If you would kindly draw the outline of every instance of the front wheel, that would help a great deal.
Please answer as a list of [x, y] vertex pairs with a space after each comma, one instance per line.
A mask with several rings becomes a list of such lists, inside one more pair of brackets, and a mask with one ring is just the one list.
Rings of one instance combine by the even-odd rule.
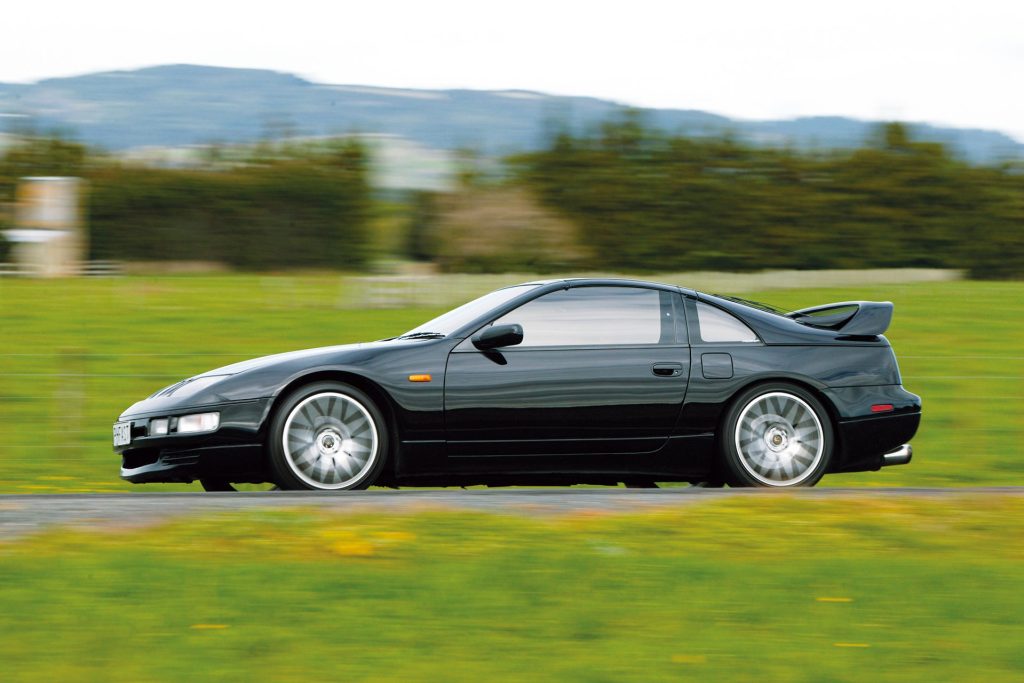
[[300, 388], [288, 396], [276, 412], [269, 431], [269, 460], [276, 481], [286, 489], [340, 490], [365, 488], [372, 484], [384, 467], [389, 447], [388, 434], [382, 413], [366, 394], [352, 386], [333, 382], [318, 382]]
[[811, 486], [818, 482], [827, 470], [832, 455], [834, 442], [832, 425], [827, 412], [819, 400], [806, 389], [789, 383], [774, 383], [752, 387], [737, 396], [726, 416], [720, 440], [721, 455], [730, 474], [731, 484], [742, 486], [780, 487]]

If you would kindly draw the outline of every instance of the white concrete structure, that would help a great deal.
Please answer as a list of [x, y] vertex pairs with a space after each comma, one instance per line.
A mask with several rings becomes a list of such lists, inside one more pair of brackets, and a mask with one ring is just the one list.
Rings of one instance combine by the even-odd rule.
[[15, 212], [15, 229], [5, 231], [4, 236], [11, 245], [11, 257], [21, 273], [38, 277], [63, 277], [77, 275], [87, 254], [87, 238], [81, 210], [82, 180], [71, 177], [28, 177], [22, 179], [17, 190]]

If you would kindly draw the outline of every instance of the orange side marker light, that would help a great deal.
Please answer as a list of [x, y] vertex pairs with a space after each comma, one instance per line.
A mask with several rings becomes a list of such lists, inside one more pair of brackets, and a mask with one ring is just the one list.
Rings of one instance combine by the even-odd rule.
[[426, 374], [412, 374], [407, 377], [410, 382], [432, 382], [432, 375], [424, 373]]

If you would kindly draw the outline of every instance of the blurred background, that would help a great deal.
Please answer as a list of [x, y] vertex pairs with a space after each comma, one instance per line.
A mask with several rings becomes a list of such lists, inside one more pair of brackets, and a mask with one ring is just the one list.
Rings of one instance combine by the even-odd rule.
[[[418, 507], [406, 493], [359, 496], [0, 496], [0, 679], [21, 681], [278, 680], [490, 680], [625, 681], [680, 680], [865, 681], [1024, 681], [1024, 550], [1024, 498], [1017, 489], [965, 488], [1024, 486], [1024, 116], [1022, 3], [907, 1], [660, 2], [381, 0], [372, 3], [53, 0], [3, 4], [0, 19], [0, 495], [199, 490], [199, 484], [130, 486], [119, 479], [110, 425], [134, 401], [184, 377], [258, 355], [394, 336], [493, 288], [543, 277], [591, 274], [635, 276], [769, 302], [790, 309], [844, 300], [893, 300], [896, 314], [889, 332], [907, 389], [923, 396], [924, 414], [910, 466], [825, 478], [819, 489], [795, 493], [660, 495], [665, 507], [641, 507], [660, 493], [612, 492], [604, 505], [588, 492], [567, 494], [557, 511], [456, 491], [459, 509]], [[938, 492], [880, 490], [898, 486], [943, 488]]]

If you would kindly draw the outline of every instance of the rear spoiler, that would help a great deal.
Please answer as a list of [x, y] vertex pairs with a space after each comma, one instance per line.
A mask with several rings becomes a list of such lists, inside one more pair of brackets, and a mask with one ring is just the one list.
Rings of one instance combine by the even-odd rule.
[[868, 337], [884, 334], [891, 322], [894, 306], [891, 302], [854, 301], [835, 303], [798, 310], [786, 315], [799, 323], [812, 327], [840, 332], [845, 336]]

